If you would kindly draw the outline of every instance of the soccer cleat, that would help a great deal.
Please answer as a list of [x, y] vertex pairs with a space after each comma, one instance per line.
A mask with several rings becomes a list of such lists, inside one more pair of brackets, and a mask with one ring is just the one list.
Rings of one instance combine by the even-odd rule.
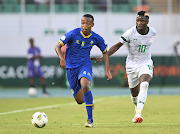
[[44, 92], [46, 93], [43, 93], [43, 97], [50, 97], [50, 94], [48, 92]]
[[85, 127], [92, 128], [93, 128], [93, 123], [91, 119], [88, 119], [86, 123], [85, 122]]
[[140, 115], [141, 114], [135, 114], [134, 118], [132, 120], [133, 123], [140, 123], [144, 120], [143, 119]]

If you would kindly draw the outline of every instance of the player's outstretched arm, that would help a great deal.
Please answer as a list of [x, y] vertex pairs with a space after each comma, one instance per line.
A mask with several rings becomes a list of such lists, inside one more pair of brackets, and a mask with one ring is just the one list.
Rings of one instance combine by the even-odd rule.
[[121, 42], [117, 42], [116, 44], [111, 47], [108, 51], [108, 55], [110, 56], [116, 52], [123, 44]]
[[39, 59], [43, 58], [39, 53], [35, 58], [35, 59]]
[[62, 46], [60, 42], [58, 42], [55, 47], [55, 50], [57, 54], [60, 59], [60, 65], [59, 66], [64, 69], [66, 69], [66, 62], [63, 56], [61, 49]]
[[105, 64], [105, 75], [107, 78], [107, 80], [111, 80], [112, 78], [112, 76], [109, 70], [109, 57], [106, 51], [104, 54], [103, 52], [103, 57]]
[[[117, 43], [110, 48], [107, 53], [108, 55], [109, 56], [116, 52], [123, 44], [120, 42]], [[100, 62], [105, 58], [101, 57], [99, 58], [95, 57], [92, 57], [89, 59], [94, 60], [95, 60], [95, 63]]]
[[41, 59], [43, 57], [39, 54], [35, 56], [33, 56], [29, 59], [33, 60], [37, 59]]
[[103, 57], [98, 58], [96, 57], [90, 57], [91, 60], [95, 60], [95, 63], [100, 62], [103, 60]]

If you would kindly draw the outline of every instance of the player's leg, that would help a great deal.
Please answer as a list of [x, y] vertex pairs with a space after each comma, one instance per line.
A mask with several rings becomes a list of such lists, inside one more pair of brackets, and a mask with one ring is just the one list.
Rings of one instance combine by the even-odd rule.
[[34, 78], [32, 77], [29, 78], [30, 82], [30, 87], [34, 87]]
[[40, 77], [42, 89], [43, 96], [45, 97], [49, 97], [50, 95], [46, 90], [46, 83], [43, 72], [41, 69], [41, 67], [40, 66], [35, 69], [37, 70], [36, 73], [37, 77]]
[[83, 104], [84, 102], [84, 96], [83, 91], [84, 90], [80, 89], [79, 90], [75, 97], [74, 96], [75, 99], [78, 104]]
[[143, 119], [141, 116], [141, 112], [140, 114], [137, 110], [138, 96], [140, 84], [138, 84], [135, 88], [131, 88], [131, 92], [132, 96], [131, 97], [132, 101], [135, 105], [135, 115], [133, 119], [132, 120], [133, 123], [140, 123], [144, 120]]
[[127, 74], [128, 82], [131, 93], [131, 99], [133, 103], [135, 106], [136, 108], [137, 104], [137, 99], [139, 91], [139, 81], [138, 76], [136, 70], [137, 72], [136, 68], [135, 70], [127, 71], [126, 69]]
[[84, 125], [87, 127], [93, 127], [93, 110], [92, 112], [93, 108], [93, 104], [94, 106], [93, 101], [93, 96], [90, 90], [90, 86], [91, 82], [85, 77], [82, 77], [80, 80], [81, 85], [84, 96], [84, 100], [86, 105], [86, 108], [88, 116], [87, 123]]
[[[137, 105], [136, 112], [137, 116], [141, 117], [141, 113], [144, 107], [144, 105], [146, 101], [147, 97], [147, 93], [149, 85], [150, 80], [151, 81], [153, 74], [153, 69], [152, 67], [154, 66], [150, 65], [145, 65], [141, 67], [138, 73], [138, 75], [140, 83], [140, 90], [138, 96]], [[140, 122], [141, 122], [141, 120], [137, 121]]]
[[140, 84], [139, 83], [136, 87], [132, 88], [131, 89], [131, 94], [132, 96], [131, 97], [132, 101], [135, 105], [135, 115], [133, 119], [132, 118], [132, 122], [136, 123], [140, 123], [144, 120], [143, 119], [141, 116], [141, 111], [140, 113], [137, 107], [138, 102], [139, 94], [138, 94], [140, 89], [138, 88], [140, 88]]
[[[74, 98], [75, 98], [76, 102], [79, 104], [83, 104], [84, 102], [84, 95], [82, 89], [80, 89]], [[93, 103], [93, 110], [94, 108], [94, 101]]]
[[79, 72], [78, 74], [79, 68], [74, 68], [76, 69], [67, 69], [66, 71], [67, 77], [68, 83], [69, 81], [70, 88], [74, 97], [74, 98], [78, 104], [80, 104], [84, 103], [84, 97], [82, 89], [81, 90], [80, 80], [76, 80], [78, 79]]
[[93, 103], [93, 96], [90, 90], [90, 86], [92, 79], [92, 68], [91, 61], [90, 63], [84, 64], [82, 65], [80, 70], [79, 73], [80, 71], [78, 78], [80, 81], [81, 86], [83, 93], [84, 97], [84, 101], [86, 105], [87, 114], [88, 116], [87, 123], [85, 123], [85, 127], [93, 127], [93, 110], [92, 112], [94, 104]]
[[[90, 89], [90, 82], [92, 78], [91, 79], [92, 72], [92, 68], [90, 67], [91, 68], [86, 67], [90, 65], [83, 64], [85, 65], [74, 69], [68, 69], [66, 70], [68, 82], [69, 82], [71, 90], [75, 99], [78, 104], [83, 104], [81, 103], [85, 102], [87, 106], [86, 106], [88, 117], [88, 122], [90, 119], [91, 123], [86, 124], [89, 125], [86, 127], [93, 127], [92, 118], [92, 106], [89, 106], [92, 105], [93, 105], [93, 100], [92, 95]], [[88, 105], [89, 103], [90, 105]]]
[[131, 70], [131, 72], [128, 72], [127, 70], [127, 75], [128, 79], [129, 87], [131, 91], [131, 99], [135, 106], [135, 115], [133, 119], [132, 118], [132, 122], [137, 123], [137, 122], [140, 123], [144, 120], [143, 119], [136, 111], [137, 110], [138, 96], [140, 84], [139, 84], [140, 82], [138, 78], [138, 73], [139, 69], [134, 69], [136, 70]]
[[28, 75], [30, 87], [34, 87], [34, 80], [35, 74], [34, 67], [30, 66], [27, 66], [27, 68], [28, 74], [27, 72]]
[[[130, 88], [131, 92], [131, 99], [133, 103], [135, 106], [135, 112], [136, 114], [137, 102], [138, 98], [137, 100], [138, 96], [139, 90], [139, 85], [140, 85], [139, 83], [136, 87], [132, 88]], [[133, 123], [134, 121], [134, 117], [132, 121]]]
[[49, 95], [49, 94], [46, 90], [46, 82], [44, 77], [42, 76], [40, 77], [42, 89], [43, 95], [44, 97], [48, 97]]
[[140, 81], [140, 92], [139, 90], [137, 105], [136, 112], [140, 113], [141, 116], [141, 111], [142, 111], [147, 98], [147, 93], [149, 85], [150, 79], [151, 81], [151, 76], [148, 74], [142, 74], [139, 79]]
[[137, 101], [139, 90], [140, 85], [139, 83], [136, 87], [132, 88], [130, 88], [131, 92], [131, 99], [134, 105], [137, 106]]

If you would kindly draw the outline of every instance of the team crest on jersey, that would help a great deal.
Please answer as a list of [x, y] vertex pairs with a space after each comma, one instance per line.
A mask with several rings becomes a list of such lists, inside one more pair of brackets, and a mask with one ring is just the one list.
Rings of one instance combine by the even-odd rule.
[[149, 42], [153, 42], [153, 37], [149, 37]]
[[91, 41], [89, 46], [93, 46], [93, 43], [95, 42]]
[[94, 42], [92, 41], [90, 42], [91, 46]]
[[67, 37], [63, 36], [62, 35], [61, 40], [65, 40], [65, 38]]

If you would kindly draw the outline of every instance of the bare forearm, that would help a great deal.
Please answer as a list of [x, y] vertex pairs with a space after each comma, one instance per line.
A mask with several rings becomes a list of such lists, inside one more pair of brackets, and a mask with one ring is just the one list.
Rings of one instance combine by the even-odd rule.
[[64, 69], [66, 69], [66, 62], [64, 58], [63, 54], [61, 50], [61, 48], [63, 45], [59, 42], [58, 42], [55, 47], [55, 50], [57, 54], [60, 59], [60, 65], [59, 66]]
[[109, 69], [109, 57], [107, 52], [106, 51], [103, 55], [104, 63], [105, 61], [105, 70], [108, 71]]
[[107, 53], [108, 53], [109, 57], [110, 56], [116, 52], [123, 44], [122, 45], [119, 41], [118, 43], [114, 45], [109, 49]]
[[57, 54], [60, 59], [64, 59], [61, 49], [61, 45], [59, 43], [55, 46], [55, 50]]
[[34, 58], [39, 59], [43, 57], [40, 55], [38, 55]]
[[42, 58], [42, 56], [41, 55], [38, 55], [34, 56], [31, 58], [29, 59], [33, 60]]

